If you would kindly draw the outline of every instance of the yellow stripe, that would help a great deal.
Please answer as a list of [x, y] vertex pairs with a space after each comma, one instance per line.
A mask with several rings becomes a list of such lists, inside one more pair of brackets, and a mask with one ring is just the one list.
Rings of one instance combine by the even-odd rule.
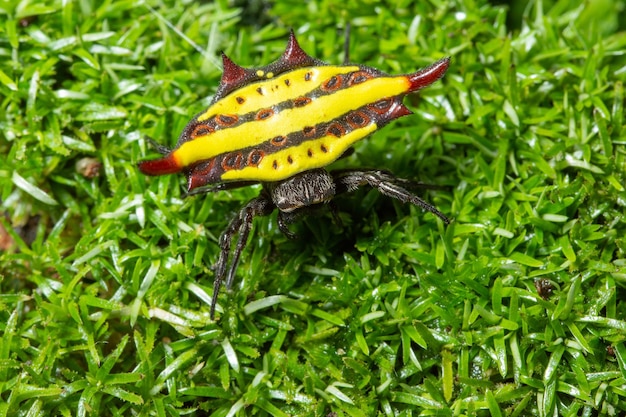
[[[247, 167], [241, 170], [231, 170], [224, 173], [220, 179], [225, 180], [279, 181], [290, 177], [300, 172], [326, 166], [334, 161], [344, 153], [352, 144], [373, 132], [379, 127], [373, 123], [363, 128], [357, 129], [339, 138], [328, 136], [305, 142], [299, 145], [287, 148], [266, 156], [257, 167]], [[326, 154], [321, 151], [322, 144], [327, 150]], [[309, 149], [313, 152], [313, 157], [308, 156]], [[272, 168], [275, 160], [278, 168]], [[288, 157], [292, 159], [292, 163], [288, 163]]]
[[[318, 67], [309, 67], [291, 71], [274, 78], [272, 73], [267, 73], [268, 79], [250, 84], [234, 91], [211, 106], [205, 112], [198, 116], [198, 121], [204, 121], [217, 114], [243, 114], [270, 107], [282, 102], [302, 96], [317, 88], [325, 81], [334, 75], [350, 73], [360, 69], [355, 66], [340, 67], [336, 66], [320, 66]], [[307, 73], [310, 73], [310, 80], [305, 82], [304, 78]], [[238, 97], [246, 100], [241, 104], [237, 102]], [[262, 88], [263, 95], [258, 93], [257, 88]], [[285, 80], [290, 82], [289, 86], [285, 85]]]
[[349, 88], [343, 89], [329, 95], [316, 98], [309, 104], [300, 108], [293, 108], [284, 110], [264, 120], [248, 122], [235, 127], [219, 130], [209, 135], [182, 144], [174, 153], [177, 160], [181, 162], [184, 167], [201, 160], [209, 159], [221, 154], [249, 147], [253, 147], [276, 136], [302, 131], [304, 127], [317, 125], [321, 123], [331, 121], [351, 111], [368, 104], [404, 93], [408, 90], [409, 86], [406, 76], [373, 78]]

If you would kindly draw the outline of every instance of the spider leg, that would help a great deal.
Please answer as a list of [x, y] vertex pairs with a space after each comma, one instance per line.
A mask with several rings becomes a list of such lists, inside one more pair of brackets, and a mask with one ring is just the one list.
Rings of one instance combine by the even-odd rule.
[[294, 239], [298, 236], [289, 230], [288, 224], [293, 223], [298, 216], [294, 216], [293, 212], [289, 213], [284, 212], [279, 210], [278, 214], [277, 219], [279, 230], [286, 236], [290, 239]]
[[279, 230], [290, 239], [297, 239], [297, 234], [288, 229], [288, 225], [291, 224], [308, 215], [318, 213], [321, 208], [328, 207], [336, 225], [341, 228], [343, 224], [339, 215], [339, 211], [335, 203], [332, 200], [326, 203], [321, 203], [310, 206], [305, 206], [289, 212], [279, 211], [277, 220], [278, 222]]
[[449, 187], [432, 184], [424, 183], [418, 181], [412, 180], [396, 177], [390, 171], [386, 170], [379, 170], [371, 169], [357, 170], [350, 168], [345, 169], [339, 169], [331, 171], [331, 175], [335, 178], [339, 177], [356, 172], [378, 172], [393, 179], [395, 183], [409, 190], [421, 189], [434, 190], [443, 190]]
[[344, 49], [344, 65], [347, 65], [349, 62], [349, 56], [350, 36], [350, 31], [351, 27], [350, 22], [346, 22], [345, 27]]
[[330, 173], [332, 174], [336, 185], [337, 194], [354, 191], [364, 185], [368, 185], [378, 190], [383, 194], [401, 201], [405, 203], [410, 203], [434, 214], [447, 224], [451, 221], [434, 206], [407, 190], [405, 187], [410, 188], [420, 184], [404, 179], [397, 178], [387, 171], [377, 170], [342, 170]]
[[343, 229], [343, 223], [339, 215], [339, 210], [337, 206], [334, 201], [333, 202], [332, 200], [327, 203], [332, 216], [336, 226], [341, 229], [342, 227]]
[[408, 190], [422, 189], [433, 190], [443, 190], [448, 187], [437, 185], [424, 183], [412, 180], [401, 178], [394, 177], [394, 176], [390, 171], [383, 170], [382, 172], [390, 177], [395, 178], [394, 182], [399, 185]]
[[[274, 205], [266, 194], [263, 191], [260, 196], [253, 199], [246, 204], [233, 219], [220, 237], [219, 244], [221, 251], [217, 262], [215, 266], [215, 275], [213, 295], [210, 308], [210, 318], [214, 320], [215, 309], [220, 289], [225, 276], [226, 278], [226, 288], [230, 290], [241, 254], [246, 245], [249, 234], [251, 230], [254, 217], [268, 215], [274, 210]], [[231, 250], [231, 246], [234, 236], [238, 233], [239, 234], [230, 265], [226, 272], [228, 259]]]
[[150, 137], [146, 135], [145, 137], [144, 135], [144, 140], [149, 143], [150, 146], [158, 152], [163, 155], [165, 155], [171, 152], [171, 149], [164, 145], [160, 144]]
[[230, 190], [252, 185], [258, 184], [258, 182], [252, 181], [237, 181], [235, 182], [221, 183], [214, 185], [202, 187], [197, 188], [183, 194], [183, 198], [189, 197], [194, 195], [210, 193], [214, 192]]

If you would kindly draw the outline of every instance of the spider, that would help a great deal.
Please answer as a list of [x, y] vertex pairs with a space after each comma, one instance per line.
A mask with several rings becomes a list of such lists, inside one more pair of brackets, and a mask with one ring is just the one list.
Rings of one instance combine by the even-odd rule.
[[403, 96], [432, 84], [444, 75], [450, 63], [449, 58], [443, 58], [430, 66], [411, 74], [392, 76], [374, 68], [356, 64], [329, 65], [306, 54], [298, 44], [292, 30], [285, 52], [280, 59], [262, 68], [244, 69], [222, 54], [224, 70], [217, 92], [210, 106], [191, 120], [182, 132], [174, 149], [153, 143], [162, 158], [140, 162], [138, 167], [146, 175], [158, 175], [182, 172], [187, 176], [187, 195], [221, 191], [261, 183], [261, 194], [247, 203], [232, 220], [219, 239], [220, 253], [215, 269], [214, 289], [210, 309], [210, 317], [214, 320], [217, 298], [223, 282], [231, 289], [239, 259], [244, 249], [255, 217], [268, 215], [278, 209], [278, 228], [289, 237], [295, 237], [287, 226], [315, 208], [329, 204], [335, 196], [366, 186], [373, 187], [385, 195], [420, 207], [449, 224], [449, 219], [435, 207], [409, 190], [426, 185], [393, 176], [389, 171], [377, 169], [326, 170], [326, 166], [351, 152], [352, 145], [397, 118], [412, 114], [402, 102]]

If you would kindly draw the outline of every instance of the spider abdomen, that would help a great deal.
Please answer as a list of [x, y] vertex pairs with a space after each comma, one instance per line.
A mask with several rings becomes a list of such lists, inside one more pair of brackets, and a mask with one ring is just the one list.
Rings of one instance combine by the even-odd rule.
[[224, 56], [224, 72], [218, 92], [210, 106], [191, 120], [183, 131], [175, 148], [162, 158], [140, 163], [139, 168], [146, 174], [157, 175], [184, 171], [188, 179], [188, 190], [216, 183], [236, 181], [274, 182], [284, 180], [304, 171], [325, 167], [337, 159], [357, 141], [369, 135], [392, 120], [411, 113], [401, 102], [404, 95], [430, 84], [440, 78], [446, 71], [450, 60], [444, 59], [423, 70], [407, 75], [391, 76], [373, 68], [355, 65], [331, 66], [310, 57], [299, 47], [292, 32], [286, 51], [278, 61], [260, 69], [243, 69]]

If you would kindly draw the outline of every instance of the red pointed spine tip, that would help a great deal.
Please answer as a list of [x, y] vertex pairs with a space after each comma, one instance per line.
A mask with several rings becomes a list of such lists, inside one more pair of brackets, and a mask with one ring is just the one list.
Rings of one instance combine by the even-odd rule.
[[183, 168], [176, 160], [173, 153], [170, 154], [162, 158], [153, 160], [143, 161], [138, 163], [138, 167], [143, 174], [152, 176], [170, 174], [181, 172]]
[[306, 65], [310, 65], [315, 60], [306, 53], [300, 46], [296, 38], [293, 29], [290, 32], [288, 43], [285, 51], [280, 59], [281, 62], [289, 66], [293, 66], [293, 67]]
[[395, 119], [400, 117], [409, 115], [413, 113], [413, 112], [400, 102], [396, 103], [395, 102], [389, 114], [391, 119]]
[[201, 187], [202, 187], [208, 184], [208, 182], [205, 177], [204, 177], [197, 175], [190, 175], [187, 179], [187, 191], [190, 192], [195, 189]]
[[246, 69], [238, 65], [231, 60], [226, 54], [222, 53], [223, 71], [221, 81], [221, 85], [225, 86], [239, 83], [246, 79], [248, 72]]
[[425, 68], [407, 76], [407, 78], [410, 83], [410, 87], [409, 91], [416, 91], [428, 86], [441, 78], [446, 72], [450, 63], [450, 58], [446, 57]]
[[197, 188], [202, 187], [211, 183], [217, 182], [218, 180], [215, 176], [214, 170], [215, 166], [216, 159], [214, 158], [206, 162], [202, 162], [194, 166], [187, 174], [187, 182], [188, 192], [190, 192]]

